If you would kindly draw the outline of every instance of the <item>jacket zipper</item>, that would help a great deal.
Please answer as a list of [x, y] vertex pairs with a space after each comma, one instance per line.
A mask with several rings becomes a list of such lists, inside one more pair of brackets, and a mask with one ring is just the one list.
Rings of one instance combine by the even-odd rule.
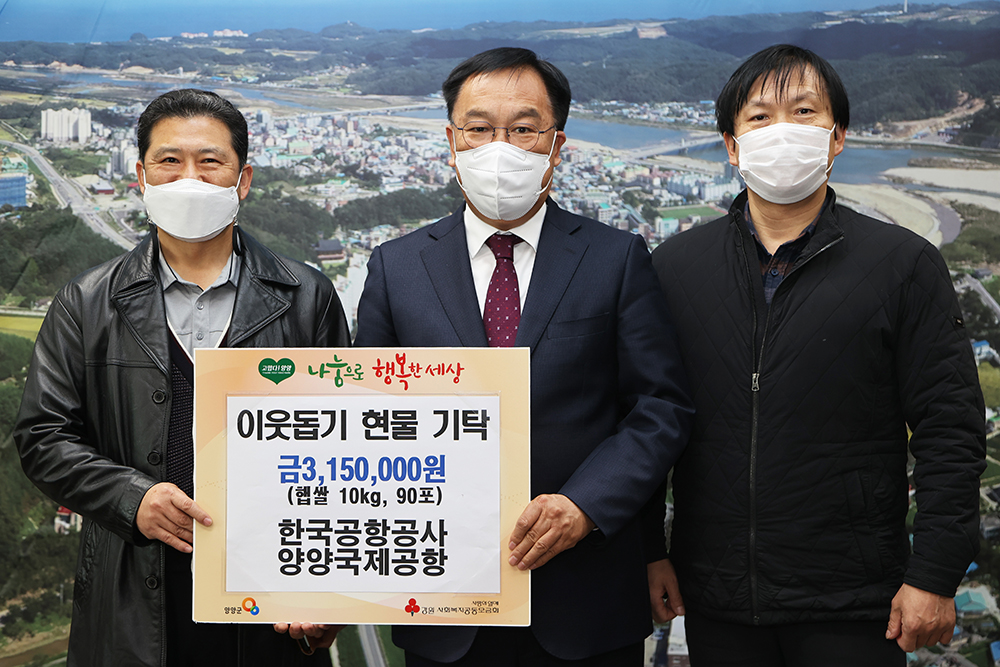
[[[754, 357], [751, 378], [752, 404], [749, 473], [749, 511], [750, 515], [748, 537], [748, 554], [751, 595], [751, 608], [753, 625], [760, 625], [758, 580], [756, 550], [757, 524], [756, 509], [756, 486], [759, 404], [759, 383], [764, 351], [770, 324], [770, 318], [775, 291], [772, 301], [767, 306], [765, 322], [759, 350], [753, 348]], [[752, 309], [753, 338], [751, 344], [756, 338], [758, 323], [754, 284], [746, 249], [747, 239], [743, 238], [742, 245]], [[844, 236], [840, 236], [806, 258], [786, 275], [777, 289], [795, 272], [818, 255], [842, 240]], [[751, 235], [749, 243], [755, 243]], [[738, 227], [738, 233], [742, 236], [742, 232]]]

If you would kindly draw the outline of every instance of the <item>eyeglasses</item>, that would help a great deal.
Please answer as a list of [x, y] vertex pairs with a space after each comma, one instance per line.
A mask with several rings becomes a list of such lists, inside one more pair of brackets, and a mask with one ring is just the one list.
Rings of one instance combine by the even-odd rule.
[[453, 123], [456, 129], [464, 132], [465, 141], [470, 147], [476, 148], [487, 144], [495, 140], [497, 130], [503, 130], [506, 134], [506, 140], [511, 144], [524, 150], [530, 151], [536, 146], [541, 135], [554, 130], [555, 125], [543, 131], [529, 123], [517, 123], [509, 127], [495, 127], [484, 121], [466, 123], [462, 128]]

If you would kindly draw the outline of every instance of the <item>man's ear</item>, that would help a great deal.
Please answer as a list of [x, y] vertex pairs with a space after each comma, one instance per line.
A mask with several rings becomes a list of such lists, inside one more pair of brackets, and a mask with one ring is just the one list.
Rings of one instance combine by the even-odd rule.
[[559, 166], [562, 160], [560, 153], [567, 139], [565, 132], [559, 130], [556, 134], [554, 141], [553, 155], [551, 163], [553, 168]]
[[730, 165], [738, 167], [739, 165], [739, 148], [734, 137], [727, 132], [724, 132], [722, 136], [726, 147]]
[[845, 146], [846, 136], [846, 130], [847, 129], [835, 124], [833, 130], [833, 153], [834, 157], [838, 156], [843, 150]]
[[239, 181], [238, 195], [240, 200], [244, 200], [248, 195], [253, 176], [253, 169], [251, 165], [245, 164], [242, 169]]
[[448, 139], [450, 155], [448, 161], [448, 165], [453, 168], [456, 166], [455, 157], [456, 149], [455, 147], [457, 139], [454, 132], [453, 126], [449, 123], [446, 127], [446, 134]]

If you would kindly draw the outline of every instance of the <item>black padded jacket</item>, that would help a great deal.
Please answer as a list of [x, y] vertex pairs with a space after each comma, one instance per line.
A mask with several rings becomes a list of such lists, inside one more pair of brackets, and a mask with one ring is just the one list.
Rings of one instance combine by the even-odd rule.
[[[811, 621], [887, 619], [892, 598], [902, 583], [951, 597], [978, 549], [978, 489], [985, 456], [984, 406], [970, 343], [948, 271], [937, 249], [905, 228], [874, 220], [829, 200], [810, 240], [768, 305], [764, 297], [757, 252], [742, 213], [747, 195], [739, 195], [727, 216], [671, 238], [653, 252], [653, 261], [673, 316], [697, 411], [692, 439], [675, 468], [671, 554], [686, 606], [718, 620], [762, 625]], [[911, 544], [906, 525], [909, 500], [907, 443], [915, 462], [912, 481], [918, 506]]]

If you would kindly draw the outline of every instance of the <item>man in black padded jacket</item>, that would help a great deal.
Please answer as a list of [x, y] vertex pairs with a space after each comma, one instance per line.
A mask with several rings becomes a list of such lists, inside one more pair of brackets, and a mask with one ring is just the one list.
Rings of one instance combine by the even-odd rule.
[[[669, 606], [683, 610], [693, 666], [708, 665], [904, 665], [905, 651], [951, 639], [955, 621], [953, 596], [978, 548], [978, 488], [985, 455], [984, 408], [970, 344], [947, 268], [935, 247], [906, 229], [869, 218], [839, 204], [826, 182], [835, 157], [843, 150], [850, 109], [842, 83], [828, 63], [809, 51], [781, 44], [754, 55], [738, 69], [720, 95], [715, 113], [733, 165], [738, 165], [747, 185], [726, 216], [669, 239], [652, 256], [677, 329], [697, 411], [692, 437], [675, 468], [671, 561], [678, 575]], [[911, 546], [905, 523], [908, 510], [907, 445], [914, 458], [913, 481], [918, 509]]]

